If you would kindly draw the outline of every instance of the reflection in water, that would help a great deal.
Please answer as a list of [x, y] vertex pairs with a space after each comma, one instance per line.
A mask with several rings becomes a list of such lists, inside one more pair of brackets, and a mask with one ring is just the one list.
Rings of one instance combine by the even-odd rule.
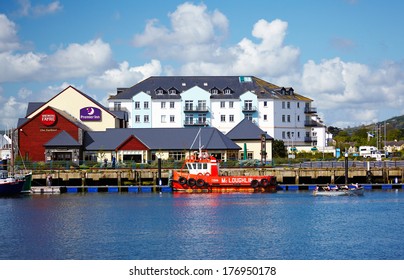
[[367, 192], [364, 197], [314, 197], [308, 192], [280, 192], [276, 194], [257, 194], [245, 193], [223, 194], [111, 194], [107, 193], [85, 194], [39, 195], [10, 199], [0, 199], [0, 259], [402, 259], [404, 255], [404, 243], [399, 237], [404, 227], [404, 192], [393, 193], [381, 192]]

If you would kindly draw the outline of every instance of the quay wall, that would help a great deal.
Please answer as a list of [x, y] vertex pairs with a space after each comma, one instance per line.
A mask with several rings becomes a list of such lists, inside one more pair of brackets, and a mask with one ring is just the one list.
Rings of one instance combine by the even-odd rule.
[[[95, 186], [114, 185], [118, 186], [147, 185], [154, 185], [158, 184], [158, 169], [92, 169], [90, 170], [51, 170], [33, 171], [33, 181], [32, 186], [43, 186], [47, 184], [46, 178], [50, 175], [52, 178], [51, 185], [66, 186]], [[345, 183], [345, 168], [275, 168], [267, 167], [265, 168], [233, 168], [221, 169], [221, 175], [231, 176], [250, 175], [265, 175], [276, 176], [277, 180], [280, 185], [285, 184], [323, 184], [327, 183], [334, 184], [341, 184]], [[374, 183], [378, 184], [395, 183], [400, 183], [404, 182], [404, 167], [388, 167], [372, 168], [370, 172], [365, 168], [352, 167], [348, 169], [348, 183]], [[171, 173], [170, 169], [161, 169], [161, 178], [162, 184], [168, 184], [168, 179]]]

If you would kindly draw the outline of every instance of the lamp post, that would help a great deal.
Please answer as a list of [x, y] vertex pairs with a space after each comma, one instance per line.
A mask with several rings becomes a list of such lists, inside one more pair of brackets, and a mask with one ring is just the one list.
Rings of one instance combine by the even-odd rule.
[[345, 152], [344, 156], [345, 158], [345, 185], [348, 185], [348, 152]]

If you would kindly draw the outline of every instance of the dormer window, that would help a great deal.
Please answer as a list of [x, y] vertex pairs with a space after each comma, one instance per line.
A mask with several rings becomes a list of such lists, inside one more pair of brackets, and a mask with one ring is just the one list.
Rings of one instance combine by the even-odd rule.
[[232, 92], [232, 90], [228, 87], [227, 87], [223, 90], [224, 94], [231, 94]]
[[156, 90], [156, 94], [158, 95], [162, 95], [164, 92], [164, 90], [160, 88]]
[[175, 88], [171, 88], [170, 90], [169, 88], [169, 93], [170, 95], [174, 95], [177, 94], [177, 90]]
[[217, 88], [213, 88], [212, 90], [211, 88], [211, 94], [217, 95], [218, 93], [219, 95], [219, 90]]

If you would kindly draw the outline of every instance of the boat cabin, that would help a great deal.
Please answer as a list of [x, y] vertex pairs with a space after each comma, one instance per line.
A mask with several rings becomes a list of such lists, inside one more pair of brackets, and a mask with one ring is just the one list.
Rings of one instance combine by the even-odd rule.
[[206, 153], [201, 153], [199, 156], [195, 155], [190, 156], [186, 161], [186, 166], [189, 172], [189, 174], [197, 175], [214, 176], [218, 176], [219, 172], [219, 166], [217, 161], [215, 157], [211, 156], [210, 156]]

